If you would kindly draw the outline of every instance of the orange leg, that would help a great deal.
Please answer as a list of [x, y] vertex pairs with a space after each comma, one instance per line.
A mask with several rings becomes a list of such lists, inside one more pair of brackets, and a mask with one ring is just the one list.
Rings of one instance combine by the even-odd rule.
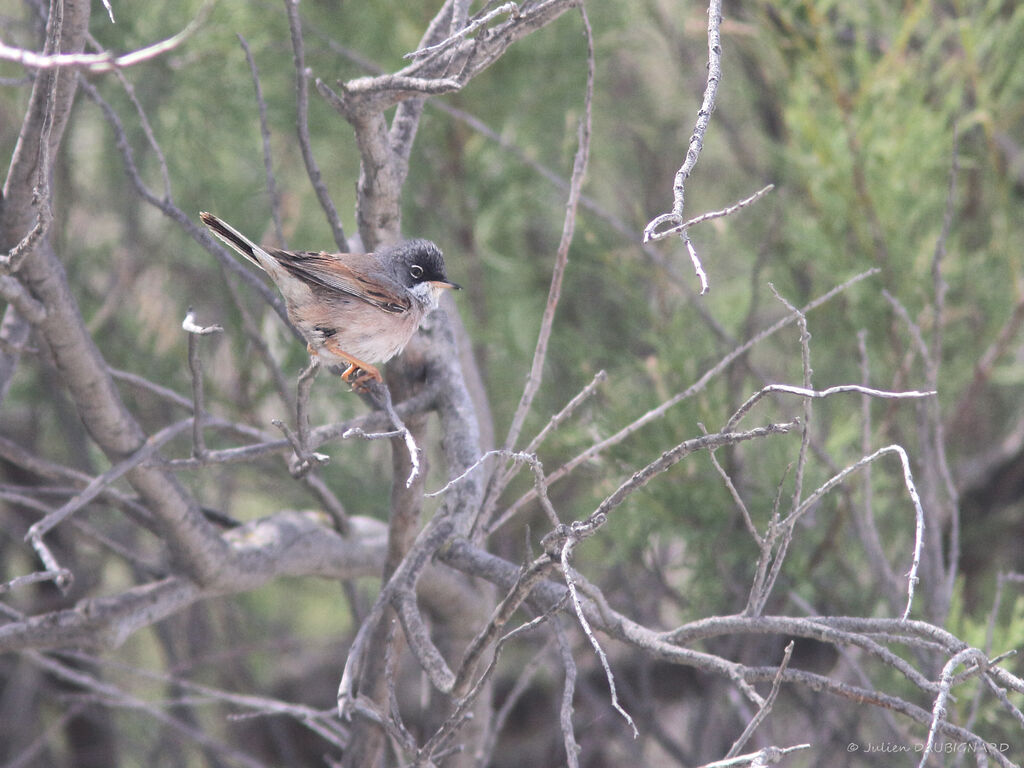
[[[374, 380], [380, 383], [384, 382], [382, 376], [376, 367], [360, 360], [342, 350], [328, 339], [324, 345], [331, 353], [349, 363], [349, 367], [344, 372], [341, 377], [345, 382], [350, 384], [355, 391], [360, 392], [368, 391], [368, 380]], [[354, 379], [352, 375], [358, 372]]]

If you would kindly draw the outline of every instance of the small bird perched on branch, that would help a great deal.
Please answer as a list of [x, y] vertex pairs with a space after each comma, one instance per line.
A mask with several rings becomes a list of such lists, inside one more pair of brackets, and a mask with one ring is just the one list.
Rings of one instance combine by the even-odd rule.
[[320, 356], [324, 363], [346, 366], [342, 378], [357, 391], [366, 391], [369, 380], [382, 381], [381, 373], [372, 363], [383, 363], [402, 351], [428, 312], [435, 308], [443, 290], [461, 288], [447, 278], [443, 255], [434, 243], [421, 239], [409, 240], [365, 254], [290, 251], [274, 248], [264, 249], [212, 214], [201, 211], [200, 219], [221, 240], [267, 273], [278, 287], [285, 301], [288, 317], [307, 341], [310, 354]]

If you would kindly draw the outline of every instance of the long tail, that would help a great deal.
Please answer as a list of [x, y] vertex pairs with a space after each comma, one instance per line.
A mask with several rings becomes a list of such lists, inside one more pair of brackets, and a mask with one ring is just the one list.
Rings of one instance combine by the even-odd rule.
[[248, 260], [260, 267], [264, 268], [256, 254], [258, 252], [265, 255], [265, 251], [232, 227], [212, 214], [204, 211], [199, 213], [203, 223], [221, 240]]

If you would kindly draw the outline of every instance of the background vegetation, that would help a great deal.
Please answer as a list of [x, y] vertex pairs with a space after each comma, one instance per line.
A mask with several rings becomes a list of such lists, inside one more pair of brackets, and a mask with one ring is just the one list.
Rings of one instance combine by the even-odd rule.
[[[712, 285], [703, 297], [679, 239], [642, 245], [644, 224], [672, 206], [672, 177], [683, 160], [707, 78], [707, 7], [664, 0], [587, 2], [596, 63], [589, 165], [542, 383], [522, 434], [533, 436], [602, 370], [608, 377], [537, 452], [548, 473], [686, 389], [746, 341], [788, 314], [812, 301], [872, 267], [879, 270], [807, 314], [809, 369], [796, 321], [751, 347], [698, 391], [549, 487], [561, 522], [585, 519], [620, 484], [672, 446], [723, 426], [743, 401], [769, 383], [863, 384], [886, 391], [938, 389], [935, 399], [870, 400], [851, 393], [815, 402], [802, 463], [800, 432], [722, 448], [716, 455], [759, 530], [844, 467], [888, 444], [904, 447], [928, 518], [913, 616], [994, 657], [1020, 646], [1024, 633], [1021, 598], [1024, 417], [1021, 398], [1024, 304], [1024, 6], [1011, 1], [833, 3], [820, 0], [727, 3], [722, 23], [723, 77], [701, 157], [686, 187], [688, 215], [725, 208], [770, 183], [775, 189], [752, 205], [689, 231]], [[263, 297], [231, 274], [177, 221], [144, 199], [125, 171], [125, 140], [142, 180], [192, 218], [209, 209], [256, 238], [275, 239], [271, 213], [276, 204], [288, 247], [334, 250], [332, 231], [311, 187], [296, 136], [296, 72], [285, 3], [222, 1], [178, 47], [117, 73], [85, 72], [53, 169], [54, 221], [48, 232], [88, 331], [109, 368], [144, 377], [192, 401], [185, 311], [225, 331], [201, 340], [207, 409], [221, 420], [272, 434], [271, 419], [294, 421], [294, 385], [307, 353]], [[228, 718], [246, 706], [189, 685], [331, 709], [348, 645], [381, 586], [379, 561], [364, 579], [275, 578], [255, 590], [201, 600], [92, 657], [25, 639], [0, 659], [0, 754], [5, 765], [324, 765], [341, 751], [293, 717]], [[567, 13], [521, 40], [460, 91], [427, 100], [401, 196], [403, 233], [437, 241], [462, 292], [455, 304], [480, 381], [473, 387], [483, 450], [502, 446], [530, 368], [563, 224], [587, 81], [587, 42], [579, 13]], [[600, 632], [623, 705], [638, 723], [638, 739], [611, 706], [604, 672], [569, 609], [557, 633], [540, 631], [505, 649], [485, 701], [496, 729], [475, 754], [436, 758], [502, 765], [697, 765], [723, 758], [757, 710], [729, 677], [658, 657]], [[653, 479], [574, 551], [574, 564], [612, 609], [657, 632], [746, 611], [759, 551], [722, 476], [700, 452]], [[802, 514], [761, 614], [899, 619], [915, 540], [915, 515], [899, 462], [886, 457]], [[83, 486], [34, 471], [26, 455], [94, 477], [113, 465], [84, 427], [46, 341], [34, 332], [6, 381], [0, 419], [0, 451], [0, 572], [6, 581], [38, 569], [25, 531]], [[874, 707], [789, 682], [745, 750], [812, 744], [786, 758], [793, 765], [878, 765], [871, 744], [910, 745], [900, 764], [916, 764], [930, 728], [889, 703]], [[62, 523], [49, 537], [75, 581], [66, 593], [47, 582], [10, 589], [5, 614], [10, 625], [145, 583], [154, 576], [117, 549], [159, 566], [167, 551], [102, 497], [77, 515], [92, 533]], [[327, 84], [402, 68], [442, 3], [305, 1], [300, 7], [307, 68]], [[324, 509], [323, 495], [290, 475], [285, 451], [247, 463], [201, 465], [174, 473], [198, 505], [243, 524], [285, 509]], [[394, 475], [389, 441], [345, 440], [319, 448], [332, 458], [315, 474], [351, 515], [387, 520]], [[312, 149], [347, 235], [354, 239], [360, 158], [349, 123], [311, 86], [308, 117]], [[800, 638], [790, 666], [906, 700], [930, 713], [935, 698], [857, 645]], [[207, 11], [187, 2], [113, 7], [116, 24], [95, 6], [89, 28], [100, 48], [122, 54], [167, 38]], [[946, 718], [1021, 761], [1021, 690], [1001, 700], [977, 674], [957, 688]], [[760, 630], [692, 639], [688, 646], [759, 670], [780, 666], [790, 632]], [[12, 157], [39, 70], [0, 60], [0, 157]], [[551, 524], [534, 501], [480, 544], [515, 565], [534, 559]], [[41, 52], [47, 8], [39, 3], [2, 0], [0, 41], [12, 47]], [[343, 423], [372, 407], [321, 372], [309, 403], [313, 425]], [[120, 378], [117, 389], [147, 435], [182, 417], [181, 405]], [[438, 717], [407, 657], [395, 695], [420, 744]], [[568, 758], [559, 714], [564, 675], [553, 636], [564, 631], [578, 666], [574, 721], [579, 757]], [[740, 428], [807, 417], [799, 397], [778, 396], [759, 402]], [[432, 491], [452, 478], [436, 419], [422, 427]], [[240, 36], [258, 68], [278, 200], [268, 190], [254, 80]], [[936, 682], [946, 661], [903, 639], [891, 649]], [[524, 470], [495, 505], [499, 515], [534, 486]], [[167, 459], [191, 455], [190, 429], [161, 449]], [[213, 450], [239, 445], [239, 432], [209, 429]], [[363, 764], [407, 764], [393, 745]], [[932, 757], [932, 764], [972, 764], [963, 752]], [[5, 251], [25, 233], [2, 232]], [[426, 499], [425, 519], [443, 503]]]

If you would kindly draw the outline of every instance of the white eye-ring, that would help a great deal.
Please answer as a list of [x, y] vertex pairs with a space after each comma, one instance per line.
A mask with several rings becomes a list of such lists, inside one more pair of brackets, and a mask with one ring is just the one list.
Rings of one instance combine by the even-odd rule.
[[410, 267], [410, 272], [411, 276], [415, 279], [419, 279], [423, 277], [424, 271], [423, 267], [417, 264], [415, 264]]

